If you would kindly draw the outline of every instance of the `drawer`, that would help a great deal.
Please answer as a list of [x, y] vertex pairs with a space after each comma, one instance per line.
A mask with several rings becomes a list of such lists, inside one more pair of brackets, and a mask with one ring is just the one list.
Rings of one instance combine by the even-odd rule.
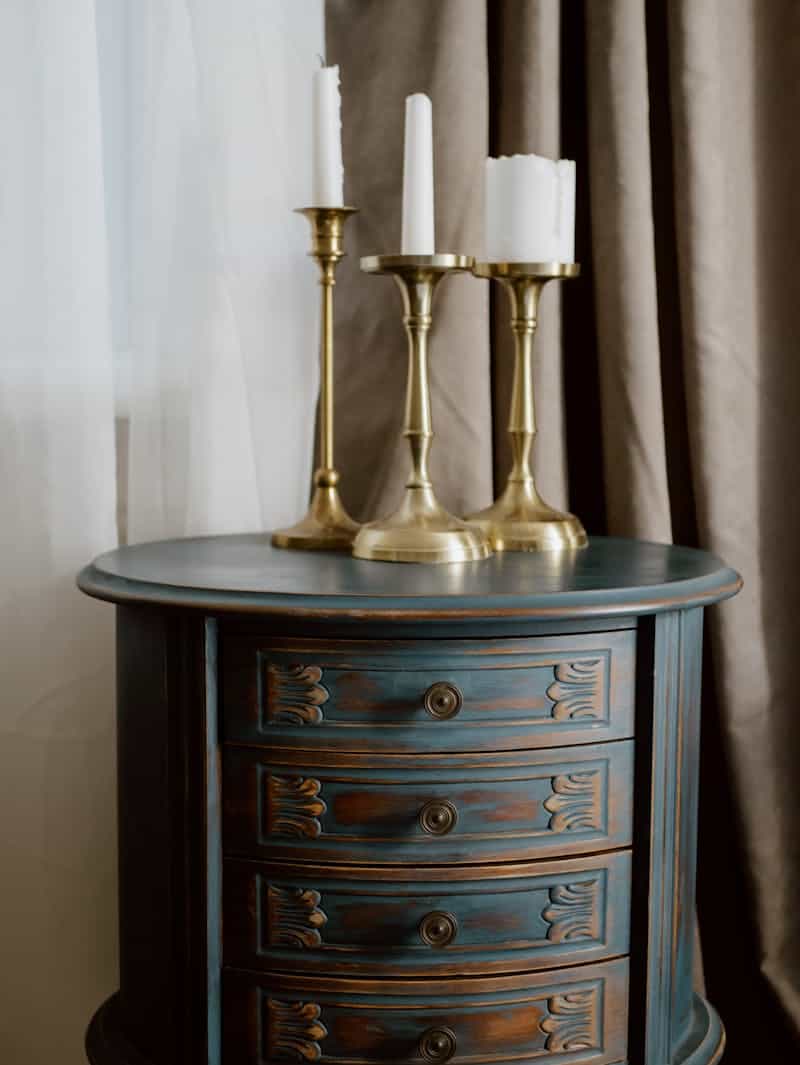
[[533, 1063], [559, 1065], [606, 1065], [626, 1059], [628, 960], [622, 959], [602, 964], [521, 976], [415, 981], [364, 981], [293, 975], [267, 976], [231, 970], [223, 971], [223, 1033], [227, 1065], [260, 1065], [285, 1060], [319, 1062], [324, 1065], [383, 1065], [387, 1062], [438, 1065], [466, 1063]]
[[631, 630], [513, 640], [429, 640], [416, 642], [275, 640], [268, 642], [234, 630], [222, 633], [221, 664], [224, 735], [229, 740], [286, 749], [342, 749], [354, 751], [454, 751], [513, 750], [596, 742], [633, 736], [635, 632]]
[[226, 747], [223, 756], [223, 850], [229, 856], [378, 863], [516, 860], [599, 851], [631, 844], [633, 740], [557, 751], [535, 751], [512, 755], [398, 758], [367, 756], [305, 762], [309, 752], [278, 754], [257, 749]]
[[562, 862], [415, 869], [404, 867], [368, 871], [340, 866], [272, 865], [232, 859], [224, 861], [224, 963], [243, 968], [403, 976], [528, 971], [600, 960], [629, 952], [630, 852], [611, 852]]

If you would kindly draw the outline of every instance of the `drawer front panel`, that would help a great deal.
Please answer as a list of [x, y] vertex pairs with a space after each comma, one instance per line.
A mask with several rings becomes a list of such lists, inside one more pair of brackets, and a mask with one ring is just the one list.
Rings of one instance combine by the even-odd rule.
[[427, 641], [389, 644], [389, 649], [356, 641], [326, 644], [309, 641], [275, 641], [264, 647], [257, 638], [232, 633], [222, 640], [223, 714], [225, 737], [232, 741], [261, 744], [282, 749], [345, 749], [353, 751], [447, 751], [516, 750], [627, 738], [633, 735], [634, 632], [623, 631], [508, 641]]
[[605, 855], [525, 866], [487, 867], [447, 868], [431, 872], [390, 870], [387, 879], [365, 879], [365, 874], [335, 867], [278, 866], [228, 859], [224, 865], [225, 964], [251, 969], [283, 969], [398, 976], [503, 971], [528, 971], [593, 961], [629, 952], [630, 852], [612, 852]]
[[317, 1061], [324, 1065], [383, 1065], [387, 1062], [438, 1065], [466, 1063], [537, 1063], [599, 1065], [625, 1060], [628, 960], [515, 978], [468, 978], [455, 981], [427, 981], [423, 987], [394, 982], [327, 981], [311, 977], [263, 976], [228, 969], [223, 975], [223, 1035], [230, 1059], [240, 1065], [266, 1065], [278, 1061]]
[[404, 770], [320, 767], [281, 764], [257, 749], [227, 748], [224, 755], [223, 810], [224, 849], [226, 854], [261, 858], [294, 857], [351, 862], [432, 862], [525, 859], [590, 852], [631, 845], [633, 741], [574, 748], [568, 752], [532, 752], [510, 767], [408, 768]]

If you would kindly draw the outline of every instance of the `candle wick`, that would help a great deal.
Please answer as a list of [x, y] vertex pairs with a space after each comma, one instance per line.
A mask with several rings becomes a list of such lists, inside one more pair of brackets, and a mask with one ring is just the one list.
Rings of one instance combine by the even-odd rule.
[[320, 68], [324, 69], [326, 67], [326, 63], [324, 58], [321, 54], [317, 53], [317, 57], [319, 61], [320, 65]]

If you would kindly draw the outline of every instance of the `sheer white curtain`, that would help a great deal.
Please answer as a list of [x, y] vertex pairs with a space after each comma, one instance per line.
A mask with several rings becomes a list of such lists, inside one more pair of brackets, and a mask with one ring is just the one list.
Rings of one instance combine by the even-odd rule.
[[323, 47], [322, 0], [4, 0], [0, 5], [0, 781], [0, 844], [3, 856], [0, 901], [0, 1059], [22, 1065], [83, 1063], [82, 1034], [90, 1012], [116, 983], [112, 612], [74, 590], [74, 573], [93, 555], [117, 544], [119, 514], [129, 539], [269, 527], [298, 517], [306, 500], [311, 461], [316, 381], [315, 281], [304, 220], [290, 213], [308, 197], [310, 74]]
[[316, 366], [314, 265], [305, 257], [309, 244], [306, 220], [291, 213], [309, 197], [311, 72], [323, 47], [321, 4], [255, 0], [141, 0], [122, 4], [128, 52], [124, 178], [128, 185], [126, 226], [129, 260], [126, 343], [130, 411], [129, 530], [132, 540], [197, 531], [255, 528], [284, 523], [298, 516], [308, 492]]

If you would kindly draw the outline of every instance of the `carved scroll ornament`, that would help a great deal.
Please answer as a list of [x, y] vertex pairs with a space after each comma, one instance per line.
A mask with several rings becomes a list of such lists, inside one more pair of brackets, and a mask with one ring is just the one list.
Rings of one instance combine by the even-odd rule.
[[601, 829], [600, 792], [600, 774], [596, 769], [577, 773], [559, 775], [552, 778], [552, 793], [542, 804], [551, 815], [548, 828], [555, 833], [584, 830]]
[[327, 810], [326, 804], [319, 796], [322, 784], [317, 780], [309, 778], [269, 775], [266, 782], [267, 794], [267, 831], [271, 834], [301, 838], [315, 839], [321, 835], [322, 827], [319, 819]]
[[287, 665], [271, 662], [266, 667], [266, 721], [273, 725], [320, 725], [324, 719], [321, 706], [329, 700], [329, 690], [321, 683], [322, 669], [315, 665], [306, 666], [297, 664]]
[[269, 944], [273, 946], [285, 946], [299, 948], [309, 948], [318, 947], [322, 941], [319, 929], [327, 922], [327, 916], [319, 906], [321, 899], [320, 893], [314, 890], [291, 887], [286, 888], [270, 884], [267, 889], [267, 934]]
[[554, 668], [555, 679], [546, 690], [546, 695], [553, 703], [551, 717], [557, 721], [600, 718], [603, 712], [604, 670], [604, 660], [599, 658], [560, 662]]
[[327, 1036], [328, 1031], [320, 1019], [321, 1009], [316, 1003], [289, 1002], [268, 998], [266, 1004], [266, 1061], [278, 1059], [312, 1062], [319, 1060], [321, 1056], [320, 1041]]
[[553, 1054], [565, 1053], [595, 1048], [598, 1044], [598, 1019], [597, 1015], [598, 1003], [598, 996], [595, 988], [564, 993], [552, 997], [547, 1001], [548, 1015], [540, 1023], [540, 1029], [547, 1037], [544, 1049]]
[[549, 925], [547, 937], [553, 943], [569, 942], [581, 939], [596, 939], [598, 935], [598, 917], [599, 881], [595, 879], [571, 884], [554, 884], [549, 890], [549, 905], [542, 911], [542, 917]]

